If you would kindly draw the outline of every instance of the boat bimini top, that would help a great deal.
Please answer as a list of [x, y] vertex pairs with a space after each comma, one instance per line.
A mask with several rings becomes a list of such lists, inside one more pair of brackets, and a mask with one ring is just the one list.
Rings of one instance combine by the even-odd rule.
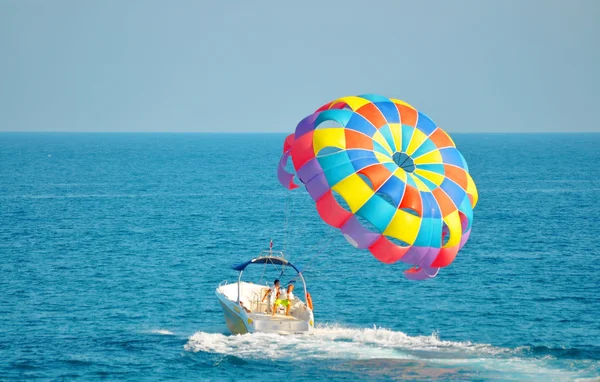
[[232, 266], [232, 270], [233, 269], [239, 272], [238, 283], [238, 303], [240, 294], [241, 280], [243, 272], [249, 265], [254, 264], [263, 264], [282, 265], [282, 274], [285, 267], [290, 267], [295, 270], [297, 274], [302, 282], [305, 296], [307, 295], [307, 290], [304, 278], [303, 277], [301, 269], [300, 269], [290, 262], [284, 258], [283, 252], [277, 251], [265, 250], [260, 253], [258, 257], [243, 263], [237, 264]]

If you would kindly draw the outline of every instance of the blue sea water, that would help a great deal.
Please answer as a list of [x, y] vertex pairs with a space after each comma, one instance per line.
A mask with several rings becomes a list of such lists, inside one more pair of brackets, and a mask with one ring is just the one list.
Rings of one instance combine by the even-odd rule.
[[[422, 282], [408, 281], [402, 274], [405, 264], [382, 265], [367, 252], [352, 248], [338, 231], [322, 223], [304, 189], [289, 192], [278, 184], [275, 173], [284, 135], [184, 134], [48, 134], [0, 133], [0, 380], [40, 379], [177, 380], [578, 380], [599, 380], [600, 368], [600, 134], [505, 134], [452, 135], [467, 160], [480, 194], [470, 240], [451, 265], [433, 279]], [[223, 280], [233, 281], [237, 274], [228, 266], [248, 259], [267, 247], [270, 239], [304, 270], [314, 303], [317, 329], [313, 336], [229, 335], [213, 290]]]

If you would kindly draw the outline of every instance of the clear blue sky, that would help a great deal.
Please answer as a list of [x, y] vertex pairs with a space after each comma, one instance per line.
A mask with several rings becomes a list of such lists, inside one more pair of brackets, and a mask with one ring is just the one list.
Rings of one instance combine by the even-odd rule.
[[326, 102], [345, 95], [376, 93], [405, 100], [428, 115], [448, 132], [600, 131], [600, 1], [513, 0], [431, 1], [321, 1], [182, 1], [54, 1], [0, 0], [0, 131], [238, 131], [291, 132], [299, 120]]

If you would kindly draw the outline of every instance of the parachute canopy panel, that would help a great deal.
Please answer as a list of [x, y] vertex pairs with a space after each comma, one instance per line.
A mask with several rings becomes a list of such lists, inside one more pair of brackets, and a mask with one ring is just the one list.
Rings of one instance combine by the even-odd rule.
[[[448, 134], [434, 123], [430, 118], [406, 102], [377, 95], [363, 95], [339, 98], [324, 105], [302, 120], [284, 142], [283, 154], [278, 166], [278, 179], [288, 190], [300, 187], [291, 180], [297, 178], [314, 200], [318, 214], [328, 224], [339, 229], [350, 244], [361, 249], [367, 249], [379, 260], [385, 263], [403, 262], [413, 266], [403, 273], [410, 279], [421, 280], [436, 276], [440, 268], [449, 266], [469, 238], [473, 219], [473, 211], [478, 199], [477, 189], [469, 173], [466, 161]], [[293, 172], [286, 170], [285, 165], [291, 156]]]

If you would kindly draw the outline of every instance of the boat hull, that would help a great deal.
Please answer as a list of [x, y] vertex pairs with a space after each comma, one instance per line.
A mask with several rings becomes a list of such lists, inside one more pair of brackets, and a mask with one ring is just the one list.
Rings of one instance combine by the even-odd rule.
[[259, 333], [290, 334], [311, 334], [314, 329], [314, 319], [311, 311], [308, 320], [303, 320], [279, 314], [273, 315], [262, 313], [248, 313], [234, 301], [230, 300], [222, 293], [217, 289], [216, 294], [220, 305], [223, 310], [225, 320], [228, 330], [233, 334]]
[[232, 309], [225, 304], [219, 300], [219, 304], [220, 304], [223, 310], [226, 323], [229, 330], [232, 334], [245, 334], [251, 331], [247, 327], [251, 324], [246, 324], [243, 318], [240, 313], [236, 314]]

